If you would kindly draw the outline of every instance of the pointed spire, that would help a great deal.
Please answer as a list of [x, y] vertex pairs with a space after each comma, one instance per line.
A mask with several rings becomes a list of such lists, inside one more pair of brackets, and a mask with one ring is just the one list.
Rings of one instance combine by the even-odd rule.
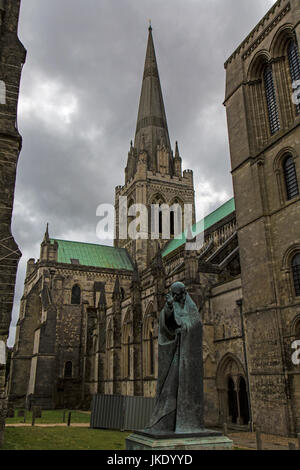
[[102, 287], [99, 300], [98, 307], [100, 309], [105, 309], [106, 305], [106, 298], [105, 289], [103, 285]]
[[179, 150], [178, 145], [178, 141], [176, 141], [175, 148], [175, 158], [180, 158]]
[[164, 266], [163, 261], [161, 248], [159, 243], [157, 241], [157, 250], [155, 256], [154, 256], [151, 264], [152, 272], [154, 275], [161, 274], [164, 272]]
[[134, 147], [140, 152], [142, 144], [142, 137], [143, 135], [146, 143], [145, 148], [149, 157], [149, 169], [156, 171], [157, 160], [156, 155], [157, 145], [161, 143], [167, 148], [171, 150], [169, 135], [165, 110], [161, 88], [157, 64], [155, 51], [152, 34], [152, 27], [150, 23], [143, 78], [139, 107], [136, 131]]
[[139, 284], [140, 281], [138, 267], [137, 262], [134, 263], [134, 268], [132, 278], [132, 284]]
[[49, 225], [47, 222], [46, 229], [44, 236], [43, 242], [48, 243], [50, 243], [49, 230]]
[[120, 283], [119, 278], [117, 275], [112, 298], [114, 300], [115, 300], [121, 297]]

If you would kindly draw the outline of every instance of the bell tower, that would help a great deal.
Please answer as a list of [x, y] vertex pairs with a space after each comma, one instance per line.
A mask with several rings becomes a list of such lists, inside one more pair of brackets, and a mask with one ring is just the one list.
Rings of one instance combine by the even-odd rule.
[[[131, 141], [125, 172], [125, 185], [116, 187], [115, 198], [116, 219], [115, 230], [115, 246], [127, 248], [132, 257], [137, 263], [139, 269], [146, 269], [156, 252], [158, 242], [161, 247], [177, 233], [174, 226], [178, 229], [179, 234], [185, 229], [183, 225], [185, 205], [190, 205], [192, 224], [195, 220], [193, 172], [189, 170], [182, 172], [182, 161], [179, 151], [178, 143], [176, 142], [174, 156], [170, 141], [166, 115], [153, 40], [152, 27], [150, 26], [148, 32], [148, 39], [142, 84], [134, 143]], [[170, 212], [165, 216], [170, 218], [169, 231], [169, 236], [164, 232], [163, 225], [162, 206], [170, 208]], [[132, 239], [130, 229], [130, 223], [135, 223], [140, 233], [138, 239]], [[147, 216], [143, 213], [143, 221], [139, 220], [141, 213], [136, 206], [141, 204], [147, 208]], [[124, 227], [127, 223], [127, 237], [124, 231]], [[153, 211], [154, 204], [157, 209], [156, 216]]]

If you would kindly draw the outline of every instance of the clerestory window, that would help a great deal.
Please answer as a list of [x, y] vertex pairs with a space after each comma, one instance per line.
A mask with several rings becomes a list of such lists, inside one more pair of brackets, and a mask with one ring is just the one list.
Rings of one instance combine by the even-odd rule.
[[287, 50], [290, 73], [293, 87], [293, 100], [296, 107], [296, 114], [299, 115], [300, 113], [300, 62], [298, 45], [296, 39], [290, 42]]
[[280, 125], [278, 109], [274, 84], [272, 66], [268, 64], [264, 69], [263, 76], [265, 92], [266, 99], [268, 112], [269, 124], [271, 135], [273, 135], [280, 130]]
[[283, 167], [285, 180], [287, 196], [287, 199], [290, 200], [299, 195], [299, 190], [296, 171], [295, 164], [293, 159], [292, 156], [286, 156], [288, 157], [284, 160]]

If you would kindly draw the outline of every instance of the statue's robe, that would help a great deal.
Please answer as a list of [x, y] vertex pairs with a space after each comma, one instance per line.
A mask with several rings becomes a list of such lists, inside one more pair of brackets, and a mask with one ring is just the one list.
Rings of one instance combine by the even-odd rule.
[[[187, 293], [184, 308], [178, 302], [174, 302], [172, 311], [167, 303], [160, 314], [158, 345], [158, 376], [155, 407], [150, 423], [146, 430], [151, 432], [195, 433], [200, 431], [204, 428], [203, 419], [203, 370], [202, 347], [202, 324], [199, 312], [196, 305]], [[171, 313], [169, 319], [167, 313]]]

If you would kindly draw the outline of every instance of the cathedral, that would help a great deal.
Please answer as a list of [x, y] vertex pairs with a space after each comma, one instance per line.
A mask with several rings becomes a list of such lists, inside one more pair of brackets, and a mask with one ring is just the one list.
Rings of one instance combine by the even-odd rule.
[[[216, 426], [225, 423], [246, 429], [254, 423], [267, 433], [292, 436], [300, 432], [300, 365], [293, 358], [293, 346], [300, 336], [300, 100], [298, 95], [300, 83], [300, 6], [298, 0], [278, 0], [225, 63], [227, 91], [225, 95], [234, 197], [200, 221], [196, 221], [193, 174], [191, 169], [183, 170], [178, 142], [171, 146], [151, 26], [149, 31], [135, 137], [129, 148], [124, 184], [115, 189], [115, 234], [114, 247], [52, 238], [47, 226], [38, 260], [30, 259], [28, 263], [9, 380], [9, 401], [14, 407], [38, 405], [45, 409], [62, 408], [89, 408], [94, 394], [141, 396], [150, 397], [156, 395], [158, 319], [170, 286], [177, 281], [183, 282], [198, 308], [203, 321], [203, 338], [205, 425]], [[151, 223], [139, 238], [120, 237], [122, 215], [127, 214], [126, 226], [132, 222], [131, 208], [139, 203], [147, 208], [158, 207], [157, 237], [151, 237]], [[169, 211], [170, 231], [169, 241], [163, 237], [161, 209], [165, 205], [178, 209]], [[190, 210], [191, 227], [178, 238], [176, 221], [185, 219], [187, 206]]]

